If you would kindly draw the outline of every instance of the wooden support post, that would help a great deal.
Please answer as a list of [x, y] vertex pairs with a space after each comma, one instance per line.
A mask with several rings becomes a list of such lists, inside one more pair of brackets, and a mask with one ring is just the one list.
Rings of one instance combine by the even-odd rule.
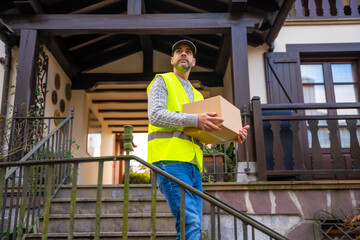
[[254, 134], [255, 138], [255, 149], [256, 153], [257, 171], [257, 180], [260, 181], [266, 181], [267, 179], [267, 170], [265, 152], [265, 145], [264, 141], [263, 124], [261, 110], [261, 105], [260, 98], [255, 96], [252, 100], [253, 122], [254, 122], [253, 129]]
[[[249, 113], [250, 99], [249, 76], [248, 64], [247, 41], [247, 32], [245, 27], [233, 26], [231, 29], [231, 65], [233, 85], [233, 92], [234, 104], [237, 108], [242, 109], [246, 109], [246, 112], [242, 112], [243, 115]], [[253, 155], [251, 150], [246, 149], [246, 144], [241, 144], [243, 145], [239, 145], [238, 152], [238, 161], [242, 162], [246, 162], [246, 151], [249, 151], [249, 158], [253, 160]], [[252, 139], [251, 134], [250, 134], [247, 141], [251, 143]], [[248, 144], [248, 145], [251, 149], [252, 145]]]
[[39, 44], [38, 33], [36, 30], [21, 30], [20, 39], [20, 43], [17, 76], [16, 82], [15, 101], [15, 105], [20, 112], [29, 110], [29, 108], [35, 101], [36, 72], [37, 72], [39, 48]]

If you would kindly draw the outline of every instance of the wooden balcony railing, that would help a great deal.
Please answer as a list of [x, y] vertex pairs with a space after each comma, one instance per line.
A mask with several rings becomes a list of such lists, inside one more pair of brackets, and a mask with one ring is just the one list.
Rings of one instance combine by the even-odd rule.
[[[360, 148], [359, 144], [360, 132], [360, 115], [306, 115], [306, 110], [311, 109], [360, 109], [360, 103], [300, 104], [261, 104], [260, 99], [257, 97], [252, 100], [256, 160], [258, 165], [258, 180], [262, 181], [271, 180], [348, 179], [360, 178]], [[324, 133], [327, 143], [324, 147], [323, 140], [319, 136], [319, 129]], [[340, 130], [343, 132], [340, 138]]]
[[296, 0], [295, 4], [289, 14], [288, 19], [301, 19], [322, 18], [358, 18], [360, 15], [360, 0]]

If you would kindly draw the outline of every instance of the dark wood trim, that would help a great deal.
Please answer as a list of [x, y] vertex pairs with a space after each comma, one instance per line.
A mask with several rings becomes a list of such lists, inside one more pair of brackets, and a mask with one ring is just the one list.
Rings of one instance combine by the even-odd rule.
[[[121, 109], [123, 110], [113, 109], [101, 109], [100, 108], [99, 113], [143, 113], [148, 111], [144, 109], [129, 109], [125, 110]], [[128, 100], [132, 102], [134, 101], [130, 100]]]
[[266, 160], [265, 151], [264, 134], [262, 117], [261, 108], [262, 106], [260, 101], [260, 97], [253, 97], [252, 100], [253, 122], [254, 124], [252, 130], [252, 131], [256, 137], [254, 139], [254, 143], [255, 153], [257, 165], [257, 179], [260, 181], [266, 181], [267, 179], [267, 174], [266, 169], [267, 171]]
[[34, 91], [36, 84], [37, 62], [38, 62], [39, 50], [40, 44], [37, 30], [21, 30], [18, 62], [16, 84], [15, 96], [15, 100], [14, 104], [18, 109], [19, 112], [28, 111], [30, 107], [35, 101], [35, 91]]
[[[132, 100], [93, 100], [92, 102], [95, 104], [107, 103], [108, 104], [125, 103], [147, 103], [147, 100], [141, 100], [136, 99]], [[113, 111], [117, 111], [116, 109], [114, 110], [100, 110], [103, 111], [109, 111], [109, 112]]]
[[153, 49], [152, 42], [150, 36], [146, 35], [140, 35], [139, 37], [140, 43], [143, 53], [143, 72], [146, 73], [152, 73], [153, 71]]
[[52, 53], [59, 64], [69, 78], [71, 80], [76, 79], [79, 73], [80, 73], [80, 69], [73, 58], [69, 55], [67, 50], [62, 41], [59, 37], [53, 37], [51, 38], [41, 38], [44, 43], [51, 53]]
[[246, 6], [247, 0], [231, 0], [230, 2], [229, 0], [228, 12], [231, 12], [233, 14], [239, 14], [243, 12], [244, 12]]
[[[89, 74], [84, 73], [79, 75], [79, 77], [72, 82], [72, 89], [90, 89], [97, 85], [96, 84], [100, 83], [104, 84], [108, 83], [127, 82], [125, 83], [135, 82], [133, 83], [140, 82], [146, 82], [150, 83], [150, 82], [154, 77], [156, 73], [143, 73], [121, 74], [113, 74], [99, 73], [95, 73]], [[212, 72], [194, 72], [190, 74], [190, 80], [199, 80], [203, 85], [211, 87], [219, 86], [223, 86], [223, 81]]]
[[[80, 70], [74, 60], [68, 53], [67, 49], [64, 44], [62, 40], [58, 37], [54, 37], [46, 38], [42, 37], [41, 39], [52, 53], [68, 77], [71, 79], [76, 77], [80, 71]], [[27, 14], [45, 14], [44, 10], [38, 1], [39, 0], [30, 0], [26, 1], [16, 1], [14, 2], [19, 8], [22, 13]]]
[[158, 34], [162, 35], [175, 34], [191, 34], [196, 30], [197, 34], [213, 34], [224, 33], [225, 29], [234, 26], [247, 28], [246, 27], [252, 28], [263, 20], [264, 15], [260, 13], [245, 13], [238, 16], [227, 13], [195, 13], [191, 14], [157, 14], [127, 15], [111, 14], [107, 15], [95, 14], [76, 14], [72, 15], [64, 14], [43, 14], [31, 16], [17, 15], [2, 15], [0, 16], [9, 27], [18, 33], [22, 29], [28, 29], [41, 30], [48, 35], [60, 35], [73, 34], [75, 30], [77, 34], [92, 33], [106, 33], [111, 32], [135, 34]]
[[[148, 127], [148, 125], [140, 124], [133, 123], [130, 125], [133, 125], [135, 127]], [[108, 125], [109, 128], [116, 127], [121, 127], [125, 126], [120, 124], [118, 125]]]
[[237, 108], [242, 109], [245, 105], [248, 111], [249, 110], [250, 96], [249, 77], [248, 62], [247, 41], [247, 37], [246, 28], [237, 26], [237, 27], [231, 27], [231, 68], [232, 72], [233, 88], [234, 104]]
[[[232, 76], [234, 105], [239, 109], [245, 109], [245, 113], [249, 113], [250, 107], [250, 99], [249, 76], [248, 64], [247, 37], [247, 31], [245, 27], [236, 26], [231, 28], [231, 68]], [[252, 150], [246, 149], [247, 144], [241, 144], [238, 149], [238, 161], [242, 162], [246, 161], [246, 157], [250, 157], [251, 160], [253, 155], [247, 156], [247, 151], [252, 155]], [[249, 133], [248, 141], [252, 142], [252, 138]]]
[[278, 34], [285, 22], [288, 16], [289, 12], [293, 6], [296, 0], [286, 0], [282, 5], [274, 21], [272, 25], [272, 27], [266, 38], [265, 42], [269, 44], [269, 45], [273, 44], [273, 43], [278, 35]]
[[289, 104], [262, 104], [261, 107], [262, 109], [267, 110], [288, 109], [298, 110], [300, 109], [304, 110], [305, 109], [335, 109], [356, 108], [360, 108], [360, 103], [358, 102], [354, 102], [352, 103], [309, 103]]
[[112, 121], [121, 120], [119, 121], [124, 120], [146, 120], [147, 122], [148, 118], [138, 117], [122, 117], [116, 118], [118, 117], [114, 117], [112, 118], [104, 118], [104, 121]]
[[225, 33], [222, 39], [222, 41], [215, 68], [215, 73], [219, 78], [223, 79], [224, 76], [226, 71], [227, 65], [228, 65], [231, 54], [231, 37], [230, 33]]
[[29, 0], [25, 1], [21, 0], [15, 0], [14, 3], [14, 4], [22, 13], [33, 14], [42, 14], [46, 13], [43, 11], [43, 9], [37, 0]]
[[142, 12], [142, 0], [127, 0], [127, 14], [130, 15], [140, 15]]
[[313, 53], [337, 53], [341, 52], [341, 54], [345, 54], [343, 53], [348, 51], [349, 55], [355, 55], [359, 56], [360, 52], [360, 43], [327, 43], [321, 44], [323, 43], [319, 44], [286, 44], [286, 51], [289, 52], [299, 52], [300, 54]]

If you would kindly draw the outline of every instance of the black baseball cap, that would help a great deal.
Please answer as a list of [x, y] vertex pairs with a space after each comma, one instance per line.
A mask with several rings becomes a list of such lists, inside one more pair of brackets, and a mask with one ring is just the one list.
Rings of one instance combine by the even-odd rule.
[[193, 56], [195, 57], [197, 52], [197, 49], [194, 43], [189, 40], [185, 39], [181, 40], [180, 40], [173, 44], [172, 49], [172, 55], [173, 55], [175, 50], [178, 46], [182, 44], [186, 44], [186, 45], [190, 46], [193, 52]]

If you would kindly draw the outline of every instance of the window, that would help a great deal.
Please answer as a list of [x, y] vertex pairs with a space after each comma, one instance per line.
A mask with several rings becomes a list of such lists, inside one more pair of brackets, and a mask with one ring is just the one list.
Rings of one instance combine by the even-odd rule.
[[[348, 61], [311, 61], [311, 59], [302, 62], [300, 66], [304, 103], [334, 103], [355, 102], [359, 102], [359, 67], [356, 61], [346, 60]], [[307, 115], [355, 115], [359, 114], [358, 109], [327, 110], [319, 109], [317, 110], [307, 110]], [[330, 144], [329, 131], [326, 126], [327, 125], [325, 120], [321, 120], [319, 123], [319, 130], [318, 134], [321, 147], [324, 148], [330, 148]], [[345, 120], [340, 120], [339, 123], [340, 130], [341, 148], [350, 148], [350, 137], [347, 129]], [[308, 131], [308, 139], [309, 145], [311, 148], [311, 135]], [[358, 136], [360, 136], [360, 132], [358, 132]]]

